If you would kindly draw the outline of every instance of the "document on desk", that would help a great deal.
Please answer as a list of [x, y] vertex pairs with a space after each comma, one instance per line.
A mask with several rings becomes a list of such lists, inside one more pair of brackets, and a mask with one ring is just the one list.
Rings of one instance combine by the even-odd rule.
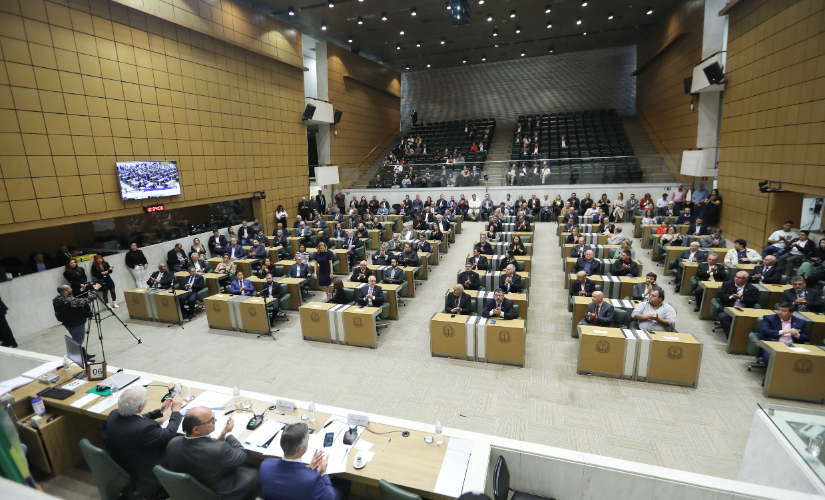
[[102, 401], [89, 408], [89, 411], [93, 413], [102, 413], [106, 411], [112, 407], [117, 404], [120, 394], [119, 392], [106, 398]]
[[217, 407], [226, 406], [226, 405], [232, 397], [230, 394], [224, 394], [211, 391], [205, 391], [190, 402], [186, 404], [186, 408], [193, 408], [201, 406], [210, 407]]
[[470, 456], [470, 453], [449, 449], [448, 446], [434, 490], [434, 493], [451, 497], [456, 498], [460, 496], [462, 491]]
[[36, 379], [57, 369], [63, 366], [62, 360], [56, 360], [47, 362], [22, 374], [22, 376], [32, 379]]
[[[250, 435], [243, 443], [245, 448], [249, 450], [253, 450], [261, 453], [265, 453], [276, 444], [276, 442], [280, 436], [272, 441], [266, 449], [261, 447], [285, 426], [283, 423], [272, 420], [266, 420], [263, 424]], [[280, 450], [280, 444], [276, 447]]]
[[89, 381], [85, 380], [75, 380], [71, 382], [66, 384], [61, 387], [63, 389], [70, 390], [74, 390], [89, 383]]
[[10, 392], [15, 389], [32, 382], [32, 379], [22, 376], [17, 377], [0, 382], [0, 394]]
[[96, 394], [87, 394], [74, 402], [70, 404], [71, 407], [80, 408], [90, 403], [98, 397]]
[[811, 351], [805, 348], [799, 347], [789, 347], [790, 350], [794, 352], [801, 353], [810, 353]]

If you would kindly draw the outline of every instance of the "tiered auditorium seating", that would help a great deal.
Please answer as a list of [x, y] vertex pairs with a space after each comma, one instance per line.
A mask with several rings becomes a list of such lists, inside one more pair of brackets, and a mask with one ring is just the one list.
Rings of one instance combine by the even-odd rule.
[[[440, 187], [440, 180], [441, 166], [445, 164], [444, 151], [447, 147], [451, 154], [455, 148], [464, 155], [465, 163], [445, 165], [447, 173], [452, 174], [458, 186], [461, 182], [459, 172], [466, 166], [471, 171], [474, 165], [480, 176], [483, 175], [484, 163], [496, 126], [496, 119], [483, 118], [479, 119], [446, 121], [427, 123], [423, 126], [417, 125], [406, 135], [414, 138], [420, 135], [423, 144], [427, 145], [427, 154], [404, 155], [402, 150], [397, 149], [393, 152], [398, 160], [406, 159], [405, 174], [409, 172], [411, 165], [418, 176], [422, 175], [428, 166], [434, 177], [426, 187]], [[368, 188], [393, 187], [393, 167], [388, 165], [380, 169], [381, 182], [380, 186], [376, 179], [369, 179]], [[473, 142], [484, 144], [484, 152], [471, 152], [470, 148]], [[467, 125], [477, 127], [473, 137], [468, 137], [464, 130]], [[435, 150], [441, 151], [442, 158], [438, 160], [434, 159]], [[484, 139], [484, 130], [489, 128], [488, 138]]]
[[[514, 131], [511, 161], [516, 162], [519, 172], [523, 162], [529, 169], [536, 160], [550, 159], [551, 175], [548, 184], [585, 183], [604, 183], [641, 181], [642, 173], [620, 119], [614, 109], [568, 113], [521, 115], [517, 120], [522, 126], [522, 133], [527, 133], [532, 138], [538, 132], [539, 147], [538, 155], [532, 155], [534, 143], [529, 144], [530, 155], [522, 155], [522, 143], [515, 144], [515, 135], [518, 125]], [[524, 183], [536, 183], [536, 178], [527, 178]], [[568, 148], [560, 147], [564, 135]], [[532, 129], [526, 125], [532, 117]]]

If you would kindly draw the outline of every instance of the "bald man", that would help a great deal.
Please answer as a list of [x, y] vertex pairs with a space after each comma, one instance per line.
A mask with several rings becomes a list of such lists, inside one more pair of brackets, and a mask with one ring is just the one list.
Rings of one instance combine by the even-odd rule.
[[454, 285], [452, 293], [447, 294], [445, 301], [445, 312], [450, 314], [467, 315], [471, 315], [471, 297], [464, 292], [464, 287], [460, 284]]
[[604, 297], [602, 291], [594, 291], [592, 295], [592, 301], [588, 306], [584, 321], [588, 325], [609, 327], [613, 327], [613, 317], [615, 312], [612, 305], [603, 301]]

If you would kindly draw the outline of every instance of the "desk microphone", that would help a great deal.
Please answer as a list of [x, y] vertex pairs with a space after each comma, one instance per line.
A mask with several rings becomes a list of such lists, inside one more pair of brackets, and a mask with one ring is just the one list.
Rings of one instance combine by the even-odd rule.
[[253, 416], [248, 422], [246, 428], [250, 430], [253, 430], [260, 426], [263, 423], [264, 419], [263, 420], [264, 415], [269, 408], [266, 408], [260, 415], [256, 415], [253, 411]]
[[348, 431], [346, 431], [343, 437], [343, 445], [352, 445], [356, 441], [358, 437], [357, 426], [355, 427], [350, 427]]

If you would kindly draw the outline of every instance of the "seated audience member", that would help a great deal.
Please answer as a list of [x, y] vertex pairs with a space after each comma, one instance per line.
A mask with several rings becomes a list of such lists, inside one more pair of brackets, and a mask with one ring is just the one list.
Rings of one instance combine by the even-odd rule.
[[335, 278], [333, 281], [332, 286], [327, 294], [327, 298], [330, 303], [341, 304], [348, 304], [350, 301], [346, 298], [346, 294], [345, 289], [343, 285], [343, 281], [339, 278]]
[[657, 235], [662, 235], [667, 233], [670, 226], [667, 222], [667, 220], [663, 219], [660, 224], [656, 229], [656, 231], [655, 231]]
[[578, 243], [580, 238], [582, 238], [578, 227], [573, 227], [568, 235], [564, 238], [564, 244], [574, 244], [574, 245]]
[[152, 273], [147, 281], [148, 288], [165, 289], [170, 289], [174, 280], [174, 273], [167, 271], [167, 266], [162, 263], [158, 265], [158, 271]]
[[[700, 263], [697, 268], [696, 276], [699, 281], [706, 281], [723, 282], [727, 280], [727, 273], [724, 265], [718, 263], [718, 255], [715, 253], [709, 253], [707, 256], [707, 262]], [[695, 305], [694, 312], [699, 312], [703, 295], [703, 290], [699, 285], [694, 289]]]
[[361, 261], [359, 267], [354, 270], [350, 280], [352, 282], [367, 283], [369, 278], [369, 277], [373, 275], [372, 271], [367, 266], [367, 261]]
[[519, 218], [516, 224], [516, 232], [527, 232], [531, 231], [531, 227], [530, 222], [526, 219], [524, 215], [519, 215]]
[[515, 266], [509, 265], [505, 268], [505, 272], [500, 275], [499, 284], [499, 288], [503, 290], [506, 293], [521, 293], [521, 277], [515, 273]]
[[243, 221], [241, 226], [238, 230], [238, 234], [239, 240], [241, 245], [250, 245], [255, 234], [251, 227], [247, 226], [247, 221]]
[[183, 270], [187, 265], [187, 257], [182, 245], [181, 243], [176, 243], [173, 249], [167, 252], [167, 267], [173, 272], [178, 272]]
[[576, 258], [583, 257], [587, 251], [591, 250], [590, 246], [585, 244], [585, 238], [581, 236], [578, 239], [577, 244], [571, 248], [570, 256]]
[[475, 245], [474, 249], [478, 249], [481, 254], [488, 255], [493, 255], [493, 250], [490, 244], [486, 239], [486, 235], [482, 234], [480, 237], [480, 241]]
[[227, 241], [225, 236], [219, 234], [219, 230], [214, 230], [208, 241], [208, 246], [212, 255], [214, 256], [223, 254], [227, 252], [228, 246]]
[[263, 461], [260, 467], [260, 479], [264, 500], [342, 500], [348, 497], [351, 485], [350, 481], [327, 475], [326, 471], [329, 454], [325, 455], [324, 450], [317, 450], [309, 464], [303, 464], [302, 459], [309, 447], [309, 433], [307, 425], [303, 423], [294, 423], [286, 426], [281, 433], [280, 444], [284, 455], [281, 459], [270, 458]]
[[309, 265], [310, 259], [310, 254], [307, 250], [305, 244], [301, 243], [298, 248], [298, 249], [295, 254], [295, 256], [301, 256], [303, 262]]
[[361, 247], [362, 245], [361, 241], [357, 238], [355, 236], [352, 230], [347, 231], [347, 236], [344, 240], [342, 244], [342, 248], [348, 250], [347, 254], [349, 262], [350, 267], [354, 267], [354, 264], [356, 257], [357, 248]]
[[[793, 315], [793, 303], [783, 301], [779, 303], [776, 314], [763, 316], [762, 325], [758, 336], [758, 340], [798, 344], [804, 344], [810, 340], [810, 334], [804, 319]], [[771, 354], [766, 350], [762, 350], [763, 362], [767, 365]]]
[[728, 307], [753, 308], [758, 301], [758, 289], [752, 284], [748, 282], [748, 275], [746, 271], [740, 271], [735, 274], [733, 281], [727, 281], [720, 286], [717, 292], [717, 297], [722, 305], [718, 318], [720, 324], [724, 331], [726, 338], [728, 337], [732, 320], [732, 317], [723, 310]]
[[787, 249], [788, 244], [795, 239], [798, 238], [798, 234], [792, 230], [793, 225], [793, 221], [786, 221], [783, 225], [782, 229], [776, 231], [770, 235], [767, 241], [768, 245], [763, 250], [761, 256], [764, 258], [769, 255], [775, 255], [777, 258], [784, 254]]
[[266, 248], [262, 245], [260, 243], [257, 238], [252, 240], [252, 246], [249, 251], [248, 258], [253, 259], [251, 258], [257, 259], [261, 261], [266, 257], [267, 253]]
[[603, 216], [601, 220], [598, 228], [598, 232], [604, 234], [612, 234], [617, 230], [615, 229], [620, 229], [615, 224], [610, 222], [607, 216]]
[[479, 248], [477, 247], [473, 249], [473, 256], [469, 259], [469, 263], [472, 265], [474, 270], [488, 270], [488, 260], [486, 256], [481, 254]]
[[319, 230], [317, 233], [317, 241], [316, 246], [320, 246], [321, 242], [326, 244], [328, 248], [335, 248], [335, 245], [331, 243], [330, 239], [326, 236], [326, 234], [324, 230]]
[[67, 245], [63, 244], [59, 246], [58, 251], [55, 256], [55, 261], [57, 266], [64, 267], [69, 263], [67, 262], [81, 253], [78, 249], [69, 249]]
[[357, 300], [358, 304], [362, 307], [380, 307], [384, 301], [384, 296], [381, 287], [376, 284], [376, 279], [374, 275], [368, 277], [367, 286], [363, 286], [358, 289]]
[[806, 287], [805, 279], [800, 276], [794, 276], [790, 278], [791, 289], [784, 290], [781, 302], [791, 303], [793, 311], [806, 312], [822, 312], [825, 306], [821, 292], [815, 289]]
[[504, 293], [501, 288], [497, 288], [494, 292], [494, 297], [491, 299], [487, 299], [483, 309], [482, 316], [486, 318], [494, 318], [513, 319], [515, 315], [512, 301], [504, 297]]
[[622, 228], [617, 226], [613, 230], [613, 235], [606, 239], [606, 243], [609, 245], [620, 245], [623, 241], [629, 239], [622, 232]]
[[576, 272], [576, 279], [569, 284], [569, 296], [582, 296], [591, 297], [595, 289], [595, 283], [587, 278], [587, 274], [583, 271]]
[[511, 265], [515, 266], [518, 271], [518, 261], [513, 250], [509, 249], [504, 252], [505, 253], [504, 257], [500, 260], [499, 265], [499, 269], [506, 269], [507, 265]]
[[700, 246], [704, 248], [723, 248], [727, 246], [727, 241], [722, 235], [722, 229], [717, 227], [712, 232], [712, 234], [704, 238], [700, 242]]
[[469, 207], [468, 214], [471, 220], [475, 221], [479, 220], [481, 212], [481, 207], [482, 203], [481, 200], [478, 200], [476, 195], [473, 193], [472, 198], [469, 202]]
[[184, 319], [192, 319], [195, 315], [195, 306], [198, 299], [198, 292], [205, 287], [205, 281], [203, 276], [197, 273], [195, 267], [189, 267], [188, 271], [189, 276], [185, 278], [182, 284], [184, 290], [191, 293], [180, 300], [180, 304]]
[[312, 237], [314, 234], [311, 228], [306, 225], [307, 224], [302, 223], [300, 227], [298, 228], [297, 232], [297, 236], [301, 238], [300, 243], [307, 245], [312, 245]]
[[265, 279], [266, 275], [269, 274], [276, 275], [276, 271], [279, 267], [271, 262], [271, 258], [265, 258], [262, 264], [260, 269], [254, 274], [260, 279]]
[[650, 272], [646, 274], [646, 279], [644, 283], [638, 283], [633, 286], [631, 293], [631, 300], [647, 301], [654, 290], [662, 291], [662, 288], [656, 284], [657, 277], [656, 273]]
[[809, 254], [808, 261], [813, 268], [813, 272], [809, 276], [806, 270], [802, 270], [802, 277], [805, 278], [809, 287], [816, 286], [819, 281], [825, 280], [825, 238], [821, 238], [817, 248]]
[[463, 289], [470, 290], [479, 290], [480, 286], [480, 278], [478, 274], [473, 271], [472, 263], [468, 262], [465, 265], [465, 271], [459, 274], [457, 280], [457, 284], [461, 284], [463, 287]]
[[382, 243], [381, 247], [372, 257], [372, 261], [373, 265], [385, 266], [390, 264], [390, 260], [393, 254], [390, 251], [387, 243]]
[[525, 246], [520, 236], [517, 235], [513, 237], [513, 240], [508, 247], [508, 251], [512, 252], [516, 256], [522, 257], [527, 255]]
[[659, 237], [659, 243], [663, 246], [682, 246], [682, 236], [677, 232], [677, 228], [673, 225], [667, 227], [666, 232]]
[[242, 247], [238, 242], [237, 238], [231, 238], [227, 253], [232, 261], [244, 258], [245, 252]]
[[284, 295], [281, 285], [277, 282], [275, 282], [272, 273], [267, 272], [265, 278], [262, 289], [258, 296], [265, 298], [273, 298], [278, 300], [270, 302], [268, 306], [270, 317], [270, 323], [274, 323], [275, 319], [278, 315], [280, 308], [280, 300]]
[[613, 327], [613, 317], [615, 312], [612, 305], [603, 301], [603, 292], [599, 291], [594, 291], [592, 294], [592, 301], [588, 305], [584, 320], [587, 324], [596, 326]]
[[610, 271], [613, 276], [619, 276], [634, 277], [639, 276], [639, 269], [638, 265], [631, 257], [631, 251], [626, 250], [621, 253], [621, 257], [613, 261]]
[[41, 272], [54, 268], [51, 264], [46, 262], [45, 255], [41, 252], [37, 252], [32, 256], [32, 260], [29, 264], [29, 267], [32, 272]]
[[[703, 262], [706, 258], [706, 252], [699, 252], [699, 243], [695, 241], [690, 244], [688, 249], [682, 250], [677, 258], [677, 262], [694, 263]], [[682, 280], [683, 267], [679, 266], [676, 269], [676, 276], [677, 274], [675, 293], [680, 293], [680, 288]]]
[[388, 284], [401, 284], [404, 280], [404, 270], [398, 267], [398, 258], [393, 255], [390, 260], [390, 267], [384, 270], [383, 281], [381, 282]]
[[770, 254], [764, 257], [762, 265], [756, 266], [751, 272], [749, 281], [752, 283], [767, 284], [778, 284], [781, 282], [782, 270], [776, 263], [777, 259], [773, 254]]
[[648, 296], [648, 300], [642, 302], [636, 306], [631, 314], [632, 318], [638, 322], [638, 326], [640, 330], [663, 331], [670, 331], [674, 328], [677, 315], [675, 309], [664, 301], [665, 295], [665, 291], [661, 290], [653, 290]]
[[290, 266], [289, 276], [287, 277], [294, 278], [304, 278], [308, 280], [312, 277], [312, 269], [305, 263], [303, 263], [303, 259], [301, 255], [297, 254], [295, 258], [295, 263]]
[[407, 243], [404, 247], [404, 252], [398, 256], [399, 260], [399, 264], [403, 267], [417, 267], [420, 261], [418, 255], [412, 248], [411, 244]]
[[215, 273], [224, 274], [228, 274], [234, 277], [236, 270], [236, 265], [231, 261], [228, 253], [224, 253], [222, 257], [222, 261], [217, 265], [215, 269]]
[[464, 293], [464, 288], [460, 283], [453, 286], [453, 293], [448, 293], [445, 299], [445, 311], [452, 314], [465, 315], [471, 315], [471, 298], [468, 294]]
[[340, 223], [336, 223], [334, 231], [333, 230], [332, 236], [334, 239], [341, 240], [345, 239], [347, 236], [347, 231], [343, 229]]
[[743, 239], [738, 239], [734, 241], [734, 248], [729, 250], [726, 254], [724, 261], [726, 265], [734, 266], [736, 264], [756, 264], [760, 263], [762, 259], [759, 253], [752, 249], [747, 247], [747, 241]]
[[416, 252], [431, 252], [431, 247], [430, 242], [426, 241], [424, 232], [419, 234], [419, 239], [416, 243], [415, 248]]
[[592, 250], [587, 250], [584, 255], [584, 257], [579, 257], [574, 266], [573, 272], [577, 273], [580, 271], [584, 271], [588, 276], [595, 275], [600, 275], [601, 267], [600, 269], [601, 264], [598, 260], [594, 259]]
[[777, 263], [778, 267], [784, 268], [783, 274], [790, 276], [793, 274], [793, 268], [799, 263], [807, 259], [809, 255], [813, 252], [816, 246], [809, 238], [810, 231], [806, 230], [801, 230], [797, 238], [793, 240], [788, 244], [785, 252], [778, 258]]
[[[113, 460], [126, 471], [134, 483], [136, 498], [143, 498], [159, 493], [162, 488], [152, 469], [156, 464], [166, 468], [170, 467], [167, 455], [167, 445], [175, 437], [183, 417], [180, 413], [183, 401], [180, 395], [165, 401], [160, 408], [142, 415], [148, 401], [146, 388], [141, 386], [133, 386], [125, 389], [119, 395], [117, 408], [108, 415], [106, 423], [106, 447]], [[163, 418], [163, 414], [171, 408], [172, 412], [168, 420], [168, 425], [161, 427], [155, 420]]]
[[699, 236], [710, 235], [710, 227], [704, 224], [702, 217], [697, 217], [694, 222], [689, 226], [687, 234], [690, 235]]
[[265, 234], [263, 230], [261, 230], [257, 232], [255, 237], [261, 245], [265, 247], [269, 245], [269, 239]]
[[691, 208], [687, 206], [684, 210], [684, 214], [680, 215], [677, 220], [676, 225], [690, 225], [694, 223], [695, 219], [691, 212]]
[[249, 279], [245, 279], [242, 271], [237, 271], [235, 275], [236, 279], [231, 282], [230, 287], [230, 294], [234, 295], [238, 295], [251, 296], [254, 289], [252, 284]]
[[232, 415], [228, 419], [226, 425], [217, 439], [209, 437], [215, 430], [216, 419], [213, 411], [206, 407], [197, 407], [189, 409], [183, 420], [182, 429], [186, 435], [173, 438], [166, 447], [171, 471], [192, 475], [199, 482], [215, 493], [223, 500], [247, 500], [255, 498], [261, 488], [257, 468], [246, 464], [247, 454], [242, 443], [233, 436], [234, 422]]

